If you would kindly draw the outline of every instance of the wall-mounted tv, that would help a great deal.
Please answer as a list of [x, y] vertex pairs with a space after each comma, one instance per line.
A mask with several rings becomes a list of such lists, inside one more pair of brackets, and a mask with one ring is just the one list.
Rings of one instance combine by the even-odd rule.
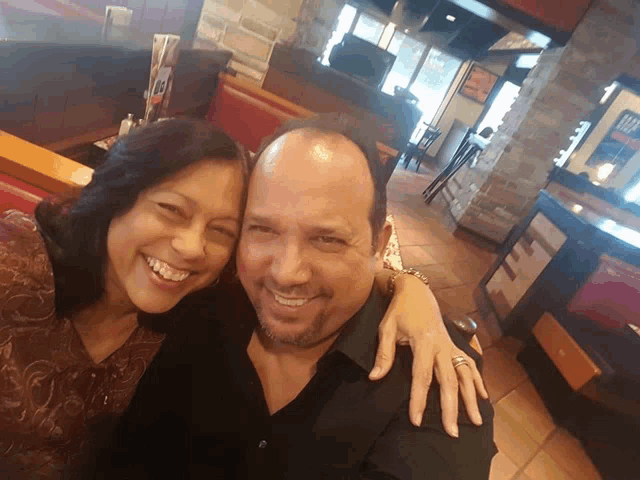
[[388, 73], [393, 66], [396, 56], [384, 50], [373, 44], [359, 38], [351, 34], [345, 34], [343, 41], [334, 47], [329, 58], [330, 66], [335, 69], [348, 74], [364, 82], [370, 86], [376, 88], [380, 88], [384, 82]]

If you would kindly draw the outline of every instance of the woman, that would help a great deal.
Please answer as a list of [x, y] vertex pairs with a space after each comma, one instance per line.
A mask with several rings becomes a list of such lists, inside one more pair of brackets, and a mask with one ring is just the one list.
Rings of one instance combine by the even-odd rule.
[[[146, 368], [175, 328], [186, 329], [189, 325], [172, 325], [172, 310], [193, 298], [206, 298], [206, 290], [220, 278], [229, 281], [228, 265], [239, 234], [248, 170], [245, 157], [231, 139], [200, 121], [176, 119], [147, 126], [119, 140], [111, 149], [104, 164], [95, 171], [91, 183], [70, 197], [37, 205], [35, 220], [16, 212], [7, 213], [0, 223], [0, 471], [58, 479], [66, 468], [81, 464], [90, 436], [109, 429], [111, 421], [125, 411]], [[427, 340], [418, 345], [423, 351], [431, 348]], [[391, 338], [395, 332], [395, 323], [388, 320]], [[421, 320], [416, 331], [424, 332]]]

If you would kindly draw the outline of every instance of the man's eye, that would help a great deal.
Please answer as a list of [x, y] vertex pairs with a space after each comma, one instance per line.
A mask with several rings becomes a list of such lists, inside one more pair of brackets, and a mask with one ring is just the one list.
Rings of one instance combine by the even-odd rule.
[[321, 237], [317, 237], [317, 240], [322, 243], [332, 245], [344, 245], [345, 241], [341, 239], [336, 237], [326, 236], [319, 236]]
[[251, 232], [258, 233], [271, 233], [274, 231], [269, 227], [261, 225], [250, 225], [248, 230]]

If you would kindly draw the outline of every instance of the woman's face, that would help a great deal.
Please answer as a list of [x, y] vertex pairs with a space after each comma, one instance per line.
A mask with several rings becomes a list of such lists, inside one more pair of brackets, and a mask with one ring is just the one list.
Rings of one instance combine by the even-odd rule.
[[229, 161], [206, 159], [187, 168], [170, 179], [142, 192], [132, 208], [124, 214], [111, 220], [107, 236], [108, 262], [106, 272], [106, 294], [109, 302], [116, 302], [126, 308], [132, 306], [149, 313], [161, 313], [169, 310], [188, 294], [212, 284], [229, 260], [239, 234], [242, 205], [243, 175], [240, 166]]

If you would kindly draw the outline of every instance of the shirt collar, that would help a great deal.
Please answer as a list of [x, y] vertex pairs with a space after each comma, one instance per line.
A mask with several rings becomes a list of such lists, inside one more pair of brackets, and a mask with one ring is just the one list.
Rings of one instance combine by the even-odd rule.
[[337, 351], [341, 352], [367, 372], [373, 368], [378, 342], [378, 326], [389, 303], [374, 285], [367, 300], [360, 310], [349, 320], [325, 357]]

